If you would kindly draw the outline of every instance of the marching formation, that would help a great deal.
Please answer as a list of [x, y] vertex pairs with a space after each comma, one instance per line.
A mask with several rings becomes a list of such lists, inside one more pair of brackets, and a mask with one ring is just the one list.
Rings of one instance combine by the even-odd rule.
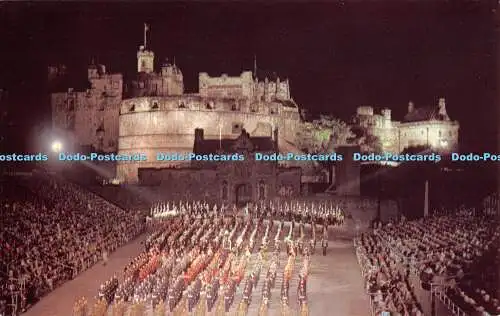
[[[317, 202], [293, 201], [289, 200], [284, 202], [264, 201], [248, 206], [243, 209], [245, 215], [250, 215], [257, 218], [263, 217], [278, 220], [291, 221], [307, 223], [315, 222], [318, 225], [336, 226], [344, 223], [346, 214], [344, 210], [341, 206], [330, 201], [315, 201]], [[181, 202], [176, 203], [172, 202], [157, 202], [151, 207], [150, 214], [150, 219], [157, 218], [165, 218], [179, 215], [180, 214], [188, 214], [194, 216], [202, 216], [210, 208], [207, 202], [203, 201], [185, 202]], [[240, 210], [234, 205], [231, 207], [225, 203], [218, 206], [214, 204], [211, 210], [220, 215], [231, 213], [236, 213]]]
[[[307, 280], [311, 256], [316, 246], [316, 229], [325, 231], [324, 239], [330, 223], [342, 223], [344, 214], [338, 208], [321, 205], [309, 205], [288, 203], [282, 206], [264, 203], [241, 210], [223, 205], [210, 207], [207, 202], [200, 202], [158, 203], [151, 208], [150, 228], [152, 232], [145, 241], [145, 251], [131, 261], [125, 268], [121, 279], [113, 278], [101, 287], [98, 301], [92, 309], [94, 316], [106, 315], [101, 306], [106, 306], [105, 310], [112, 310], [114, 315], [125, 315], [126, 311], [131, 315], [163, 315], [168, 312], [178, 315], [204, 315], [208, 313], [223, 314], [234, 310], [239, 315], [268, 315], [271, 306], [278, 307], [283, 315], [288, 315], [297, 310], [307, 316]], [[290, 295], [290, 287], [293, 282], [297, 295]], [[81, 315], [86, 306], [75, 310], [75, 315]]]

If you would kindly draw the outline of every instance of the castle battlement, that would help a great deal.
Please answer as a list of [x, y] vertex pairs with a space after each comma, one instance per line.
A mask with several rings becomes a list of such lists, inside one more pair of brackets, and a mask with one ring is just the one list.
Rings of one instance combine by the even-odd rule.
[[193, 111], [216, 112], [246, 113], [252, 115], [264, 115], [283, 116], [287, 117], [296, 116], [299, 120], [299, 115], [298, 106], [292, 101], [285, 102], [281, 101], [267, 102], [258, 102], [252, 103], [236, 98], [212, 98], [203, 96], [199, 94], [185, 94], [178, 96], [144, 97], [140, 97], [122, 100], [120, 107], [120, 115], [140, 112], [155, 111]]

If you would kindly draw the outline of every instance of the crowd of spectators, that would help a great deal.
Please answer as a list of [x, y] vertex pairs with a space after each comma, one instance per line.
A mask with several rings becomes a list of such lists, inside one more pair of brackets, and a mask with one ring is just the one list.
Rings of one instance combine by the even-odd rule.
[[497, 220], [492, 217], [497, 202], [494, 196], [487, 198], [484, 208], [488, 207], [492, 209], [459, 208], [453, 211], [435, 211], [433, 216], [414, 221], [403, 220], [376, 227], [373, 231], [363, 234], [355, 240], [356, 249], [361, 267], [367, 283], [367, 291], [372, 297], [374, 308], [377, 315], [384, 311], [388, 311], [403, 315], [421, 315], [422, 311], [415, 296], [415, 288], [438, 291], [445, 295], [462, 311], [469, 315], [482, 315], [486, 312], [492, 315], [500, 315], [500, 305], [496, 297], [498, 289], [498, 245], [500, 230]]
[[371, 295], [373, 307], [377, 316], [384, 312], [390, 312], [397, 315], [401, 315], [422, 316], [422, 311], [413, 292], [407, 273], [397, 265], [397, 259], [391, 251], [389, 247], [385, 246], [380, 235], [362, 235], [359, 239], [355, 241], [357, 249], [357, 254], [359, 262], [362, 268], [363, 275], [366, 280], [366, 291]]
[[143, 231], [144, 221], [134, 214], [128, 212], [75, 185], [51, 175], [38, 173], [37, 174], [2, 178], [0, 186], [2, 197], [1, 210], [3, 226], [0, 235], [2, 242], [0, 253], [1, 281], [1, 307], [0, 314], [12, 313], [11, 308], [21, 311], [33, 304], [41, 297], [101, 260], [103, 256], [129, 241]]

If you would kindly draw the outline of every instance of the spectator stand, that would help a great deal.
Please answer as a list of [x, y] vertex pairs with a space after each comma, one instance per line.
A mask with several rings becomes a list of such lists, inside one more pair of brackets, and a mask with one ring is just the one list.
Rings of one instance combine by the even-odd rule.
[[[500, 234], [497, 223], [484, 214], [478, 214], [472, 209], [461, 209], [453, 215], [443, 216], [427, 219], [423, 222], [416, 221], [404, 226], [398, 226], [395, 231], [389, 227], [375, 232], [383, 238], [379, 239], [385, 249], [391, 249], [392, 256], [399, 257], [398, 262], [409, 269], [409, 277], [415, 293], [419, 301], [425, 306], [424, 310], [426, 315], [446, 315], [446, 309], [454, 315], [483, 315], [485, 309], [494, 314], [500, 310], [497, 300], [491, 299], [489, 295], [495, 291], [492, 287], [485, 284], [491, 277], [482, 271], [495, 263], [490, 256], [497, 251], [496, 242]], [[466, 269], [469, 273], [460, 272], [460, 275], [446, 276], [437, 271], [429, 270], [434, 279], [441, 279], [425, 282], [432, 289], [423, 289], [419, 273], [437, 263], [451, 272], [456, 265], [458, 261], [458, 266]], [[411, 247], [419, 246], [421, 250], [416, 252], [414, 247], [412, 258], [408, 260], [401, 250], [404, 245], [408, 251]], [[437, 260], [436, 255], [450, 253], [456, 252], [454, 259]], [[416, 262], [415, 255], [427, 255], [427, 260]], [[451, 299], [448, 292], [453, 293], [456, 299]], [[455, 284], [448, 282], [456, 279]], [[438, 236], [434, 233], [439, 231]], [[427, 250], [422, 252], [422, 248]], [[491, 269], [495, 270], [494, 265]]]
[[102, 255], [115, 250], [140, 234], [144, 228], [142, 223], [129, 213], [82, 189], [82, 188], [56, 178], [49, 174], [38, 173], [34, 174], [3, 176], [1, 184], [3, 200], [0, 206], [5, 226], [1, 232], [2, 244], [0, 251], [0, 263], [2, 270], [8, 272], [0, 276], [1, 303], [0, 310], [3, 315], [15, 315], [34, 304], [42, 297], [100, 260]]
[[[408, 261], [406, 257], [400, 252], [399, 252], [394, 244], [390, 245], [393, 240], [385, 231], [381, 230], [377, 232], [383, 236], [382, 240], [388, 241], [385, 246], [390, 248], [393, 255], [397, 257], [401, 269], [401, 265], [408, 270], [410, 284], [414, 290], [420, 304], [427, 305], [426, 302], [430, 301], [430, 308], [424, 308], [424, 314], [427, 310], [431, 316], [437, 316], [442, 315], [446, 312], [452, 312], [454, 316], [467, 316], [467, 314], [460, 309], [445, 293], [452, 285], [449, 281], [454, 281], [457, 277], [457, 275], [447, 277], [446, 279], [436, 283], [430, 282], [430, 292], [422, 288], [422, 283], [420, 275], [421, 271], [420, 267], [425, 265], [431, 261], [427, 260], [416, 262], [413, 260]], [[438, 306], [438, 302], [445, 304], [445, 310], [443, 310], [443, 306]]]

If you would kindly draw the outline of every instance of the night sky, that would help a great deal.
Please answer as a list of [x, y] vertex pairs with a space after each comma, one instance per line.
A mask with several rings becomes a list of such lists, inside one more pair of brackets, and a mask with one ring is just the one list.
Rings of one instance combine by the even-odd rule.
[[93, 58], [113, 72], [123, 72], [128, 79], [135, 74], [137, 49], [143, 40], [143, 22], [150, 24], [150, 48], [155, 52], [158, 66], [166, 57], [171, 59], [175, 56], [176, 62], [183, 72], [187, 91], [197, 91], [198, 72], [207, 72], [211, 75], [237, 75], [243, 70], [252, 70], [254, 53], [260, 70], [290, 79], [292, 95], [298, 104], [314, 113], [324, 112], [346, 119], [353, 115], [357, 106], [366, 105], [392, 108], [394, 119], [401, 119], [406, 112], [408, 100], [413, 100], [417, 106], [436, 105], [438, 97], [446, 97], [449, 116], [461, 122], [461, 143], [463, 150], [496, 150], [496, 66], [494, 14], [484, 1], [466, 5], [453, 5], [435, 1], [395, 3], [378, 1], [346, 5], [326, 4], [271, 4], [229, 3], [166, 4], [112, 3], [105, 4], [57, 3], [0, 3], [1, 42], [0, 57], [0, 86], [10, 91], [11, 103], [20, 126], [32, 126], [50, 119], [50, 110], [46, 101], [47, 65], [65, 63], [74, 78], [85, 79], [85, 68]]

